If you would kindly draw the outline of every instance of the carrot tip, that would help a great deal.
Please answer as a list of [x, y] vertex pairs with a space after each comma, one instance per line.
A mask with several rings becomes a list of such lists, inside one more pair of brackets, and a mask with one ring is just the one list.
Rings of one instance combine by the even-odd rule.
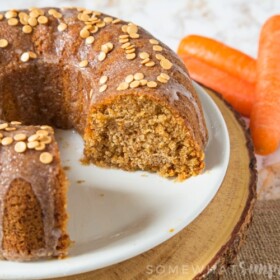
[[276, 151], [279, 145], [279, 139], [276, 134], [272, 132], [274, 131], [267, 131], [267, 129], [257, 128], [255, 128], [251, 130], [251, 132], [254, 144], [255, 152], [260, 155], [267, 155], [272, 153]]

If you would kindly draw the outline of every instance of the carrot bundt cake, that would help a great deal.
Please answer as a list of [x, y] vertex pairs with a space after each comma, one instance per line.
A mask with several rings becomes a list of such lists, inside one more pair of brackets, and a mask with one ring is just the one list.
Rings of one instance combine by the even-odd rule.
[[0, 210], [0, 258], [12, 260], [30, 260], [42, 257], [53, 256], [62, 257], [67, 254], [67, 249], [69, 244], [69, 240], [66, 230], [66, 223], [67, 219], [66, 208], [66, 202], [67, 182], [62, 168], [60, 163], [59, 150], [54, 138], [52, 128], [45, 126], [23, 126], [18, 122], [14, 122], [8, 123], [0, 121]]
[[16, 119], [28, 124], [48, 123], [61, 128], [76, 128], [85, 138], [85, 156], [88, 162], [103, 166], [112, 166], [128, 170], [145, 170], [158, 172], [164, 176], [174, 176], [183, 179], [201, 172], [204, 166], [204, 155], [203, 150], [207, 140], [207, 132], [201, 106], [184, 65], [168, 47], [138, 26], [91, 10], [77, 8], [55, 9], [33, 9], [23, 11], [12, 10], [2, 14], [0, 25], [0, 118], [9, 121]]
[[[35, 125], [46, 124], [65, 129], [74, 128], [83, 136], [85, 142], [84, 155], [84, 162], [106, 167], [115, 167], [127, 170], [144, 170], [157, 172], [163, 176], [183, 179], [200, 173], [204, 167], [204, 149], [207, 142], [207, 131], [200, 102], [195, 92], [185, 66], [173, 51], [139, 26], [91, 10], [79, 8], [34, 8], [27, 10], [11, 10], [0, 14], [0, 119], [7, 121], [18, 120], [26, 124]], [[33, 201], [37, 213], [46, 211], [41, 194], [28, 180], [28, 176], [0, 186], [7, 191], [4, 206], [9, 205], [9, 194], [20, 184], [25, 193], [35, 193], [27, 196]], [[46, 245], [45, 254], [57, 254], [56, 249], [50, 250], [49, 243], [53, 246], [58, 245], [50, 236], [49, 228], [42, 227], [46, 224], [38, 216], [39, 230], [47, 230], [41, 243]], [[33, 150], [18, 156], [28, 165], [28, 159], [37, 156]], [[37, 175], [41, 173], [46, 182], [48, 177], [43, 168], [36, 165]], [[50, 188], [57, 188], [64, 179], [58, 179]], [[42, 246], [32, 241], [35, 251]], [[1, 147], [2, 154], [10, 152]], [[16, 244], [9, 247], [18, 250]], [[4, 233], [3, 244], [7, 247]], [[4, 166], [0, 170], [2, 178]], [[59, 168], [52, 166], [59, 173]], [[10, 165], [15, 168], [15, 162]], [[3, 255], [10, 258], [8, 253]], [[4, 225], [3, 232], [7, 229]]]

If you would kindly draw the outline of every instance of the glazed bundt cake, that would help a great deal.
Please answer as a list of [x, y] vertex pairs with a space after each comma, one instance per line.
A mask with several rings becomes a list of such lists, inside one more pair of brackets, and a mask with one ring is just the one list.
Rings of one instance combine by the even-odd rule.
[[204, 148], [207, 141], [207, 132], [201, 106], [185, 67], [174, 52], [140, 27], [92, 10], [76, 8], [54, 9], [32, 9], [23, 11], [12, 10], [2, 14], [0, 25], [0, 118], [9, 121], [16, 119], [28, 124], [37, 124], [46, 123], [61, 128], [76, 128], [85, 138], [85, 162], [89, 162], [102, 166], [116, 167], [128, 170], [143, 170], [159, 172], [163, 176], [183, 179], [201, 172], [204, 167]]
[[18, 122], [14, 122], [8, 123], [0, 121], [0, 195], [0, 258], [12, 260], [31, 260], [43, 257], [55, 256], [62, 257], [66, 255], [69, 244], [69, 238], [66, 232], [66, 224], [67, 220], [66, 207], [66, 203], [67, 181], [60, 163], [60, 159], [58, 147], [55, 141], [52, 128], [47, 126], [23, 126]]
[[[106, 167], [115, 167], [127, 170], [144, 170], [157, 172], [163, 176], [184, 179], [200, 173], [204, 167], [204, 149], [207, 142], [207, 131], [201, 105], [195, 92], [186, 68], [174, 52], [143, 29], [134, 24], [90, 10], [79, 8], [33, 8], [28, 10], [11, 10], [0, 14], [0, 119], [7, 121], [18, 120], [27, 125], [39, 125], [46, 124], [65, 129], [74, 128], [83, 136], [85, 142], [84, 155], [84, 162]], [[15, 151], [16, 145], [5, 145], [19, 133], [28, 136], [36, 133], [38, 127], [16, 127], [15, 132], [11, 124], [2, 124], [1, 157], [0, 177], [2, 216], [0, 237], [2, 244], [0, 255], [5, 258], [26, 260], [38, 257], [64, 255], [69, 240], [65, 231], [65, 178], [59, 164], [59, 155], [53, 136], [49, 135], [51, 142], [46, 149], [53, 157], [53, 162], [47, 165], [42, 164], [39, 159], [39, 153], [35, 148], [23, 153]], [[15, 143], [21, 149], [29, 144]]]

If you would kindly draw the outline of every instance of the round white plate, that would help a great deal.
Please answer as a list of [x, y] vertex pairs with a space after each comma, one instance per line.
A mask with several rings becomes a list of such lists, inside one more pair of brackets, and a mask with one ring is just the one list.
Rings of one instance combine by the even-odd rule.
[[70, 236], [75, 243], [71, 250], [68, 258], [61, 260], [49, 260], [26, 263], [0, 261], [0, 279], [34, 279], [51, 278], [81, 273], [108, 266], [126, 260], [144, 252], [167, 240], [184, 228], [198, 216], [213, 198], [221, 185], [228, 165], [230, 148], [228, 132], [223, 117], [215, 104], [202, 88], [194, 84], [203, 106], [209, 133], [209, 140], [206, 151], [206, 169], [203, 174], [181, 182], [175, 182], [147, 172], [128, 172], [111, 169], [104, 169], [93, 166], [84, 166], [79, 163], [83, 150], [83, 143], [81, 137], [73, 131], [57, 131], [57, 136], [61, 149], [63, 165], [71, 168], [67, 172], [70, 182], [68, 210], [70, 214], [69, 228]]

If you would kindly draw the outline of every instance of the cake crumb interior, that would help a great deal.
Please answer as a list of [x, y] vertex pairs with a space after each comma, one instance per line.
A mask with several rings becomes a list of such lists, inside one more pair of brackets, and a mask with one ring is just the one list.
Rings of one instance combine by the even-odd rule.
[[89, 120], [90, 124], [87, 126], [85, 134], [85, 156], [88, 161], [100, 166], [107, 167], [115, 167], [127, 170], [144, 170], [156, 172], [165, 177], [176, 177], [181, 180], [197, 174], [203, 169], [203, 161], [204, 155], [194, 142], [191, 135], [183, 123], [182, 119], [174, 116], [170, 110], [147, 96], [130, 94], [119, 96], [113, 100], [110, 104], [105, 104], [91, 110]]

